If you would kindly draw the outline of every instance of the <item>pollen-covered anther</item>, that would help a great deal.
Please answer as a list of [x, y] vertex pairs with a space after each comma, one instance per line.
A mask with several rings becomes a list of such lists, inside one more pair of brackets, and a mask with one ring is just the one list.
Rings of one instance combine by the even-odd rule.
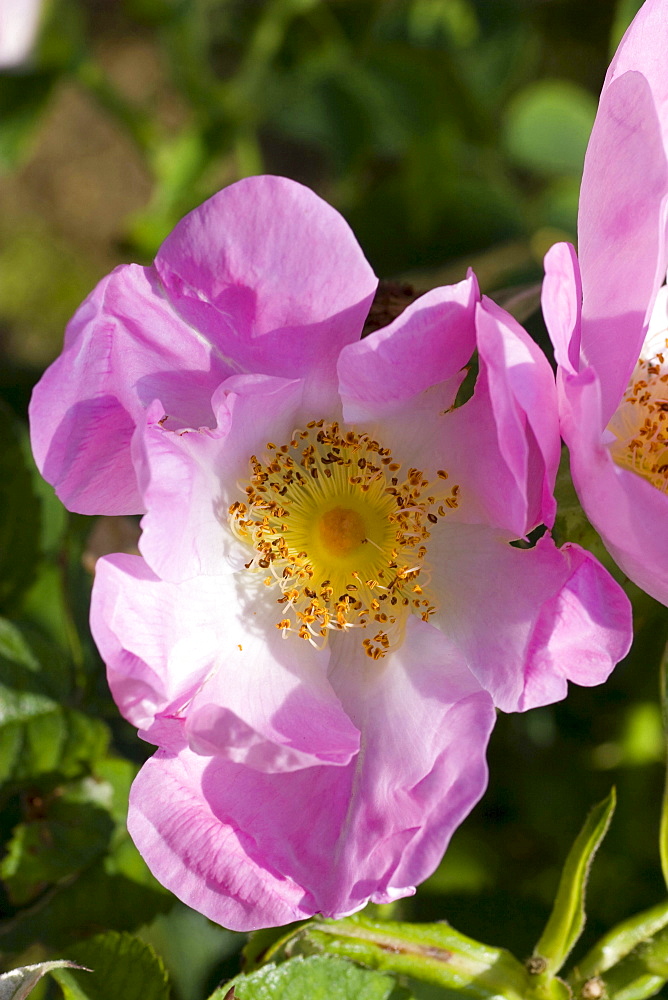
[[406, 614], [414, 612], [426, 621], [437, 609], [423, 594], [428, 584], [428, 541], [439, 520], [459, 505], [459, 487], [453, 484], [445, 494], [440, 490], [449, 473], [437, 469], [432, 483], [425, 471], [412, 466], [401, 480], [401, 464], [368, 433], [319, 420], [295, 430], [286, 444], [266, 443], [266, 459], [250, 456], [250, 479], [239, 485], [246, 501], [235, 501], [228, 509], [230, 523], [236, 535], [255, 550], [246, 568], [252, 571], [264, 571], [263, 584], [279, 588], [282, 615], [275, 625], [284, 635], [295, 634], [320, 649], [332, 632], [363, 628], [362, 647], [371, 659], [381, 659], [399, 639]]
[[610, 447], [612, 455], [617, 464], [639, 474], [664, 493], [668, 492], [668, 363], [661, 349], [650, 359], [641, 358], [637, 364], [622, 402], [608, 425], [615, 437]]

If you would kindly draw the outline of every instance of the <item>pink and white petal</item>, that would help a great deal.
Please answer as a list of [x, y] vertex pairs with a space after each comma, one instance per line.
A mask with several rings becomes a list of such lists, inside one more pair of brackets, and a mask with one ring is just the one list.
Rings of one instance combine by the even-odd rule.
[[509, 540], [524, 536], [527, 530], [527, 505], [525, 491], [519, 488], [516, 479], [501, 453], [498, 438], [498, 429], [490, 397], [490, 388], [484, 370], [477, 380], [473, 396], [463, 405], [433, 419], [432, 425], [439, 433], [431, 435], [432, 460], [436, 468], [447, 471], [449, 480], [444, 484], [449, 490], [452, 484], [458, 487], [459, 507], [448, 511], [448, 521], [492, 525], [505, 534]]
[[229, 527], [228, 509], [231, 503], [246, 498], [237, 483], [251, 474], [250, 459], [253, 454], [263, 455], [269, 440], [281, 442], [291, 437], [302, 404], [304, 383], [267, 376], [235, 376], [225, 382], [214, 394], [213, 405], [217, 427], [213, 430], [206, 428], [173, 431], [163, 421], [163, 407], [156, 403], [149, 411], [146, 429], [134, 451], [146, 513], [142, 521], [141, 552], [154, 571], [164, 579], [178, 582], [200, 574], [215, 575], [227, 572], [239, 548]]
[[[436, 470], [444, 468], [450, 469], [450, 465], [437, 464], [446, 451], [443, 447], [443, 430], [448, 421], [453, 400], [466, 375], [466, 370], [461, 370], [451, 378], [432, 386], [409, 399], [395, 402], [389, 406], [357, 403], [344, 407], [348, 420], [358, 428], [362, 428], [382, 446], [390, 449], [392, 461], [400, 464], [404, 472], [397, 470], [394, 474], [400, 477], [411, 467], [421, 469], [427, 477], [436, 479]], [[384, 416], [378, 420], [375, 410], [388, 409]], [[443, 483], [438, 482], [439, 493]]]
[[556, 363], [570, 374], [578, 373], [580, 365], [581, 311], [582, 301], [582, 286], [578, 261], [574, 247], [568, 243], [556, 243], [549, 249], [544, 259], [545, 278], [542, 285], [541, 302], [543, 316], [554, 348]]
[[276, 625], [284, 606], [277, 604], [278, 588], [267, 588], [259, 578], [254, 587], [248, 583], [245, 600], [239, 601], [242, 580], [216, 581], [220, 600], [238, 605], [219, 636], [218, 667], [195, 694], [188, 708], [185, 730], [191, 748], [205, 755], [214, 755], [264, 771], [286, 771], [323, 763], [345, 766], [358, 751], [360, 743], [359, 731], [343, 709], [327, 678], [330, 648], [318, 649], [292, 632], [286, 638]]
[[376, 279], [347, 223], [340, 214], [306, 187], [282, 177], [268, 176], [247, 178], [219, 192], [184, 218], [164, 242], [154, 262], [167, 294], [181, 317], [236, 358], [245, 371], [268, 372], [286, 378], [307, 378], [313, 402], [325, 397], [329, 406], [333, 400], [335, 364], [341, 348], [359, 337], [377, 286]]
[[526, 502], [525, 525], [521, 535], [542, 523], [551, 526], [556, 512], [556, 503], [553, 492], [560, 455], [559, 423], [556, 387], [552, 370], [544, 354], [518, 323], [508, 314], [485, 296], [477, 309], [478, 348], [481, 362], [480, 377], [486, 378], [489, 388], [489, 396], [497, 427], [496, 437], [500, 451], [515, 480], [517, 490]]
[[458, 374], [470, 358], [475, 348], [474, 309], [480, 297], [476, 277], [471, 273], [467, 279], [456, 285], [437, 288], [428, 292], [409, 305], [400, 316], [387, 326], [362, 340], [344, 347], [338, 361], [339, 387], [346, 421], [380, 420], [411, 398], [437, 384], [451, 380], [456, 392]]
[[211, 395], [217, 385], [235, 369], [231, 362], [184, 323], [165, 298], [153, 270], [132, 265], [119, 268], [103, 279], [75, 314], [68, 327], [64, 352], [53, 362], [34, 389], [30, 407], [31, 441], [38, 468], [70, 509], [83, 513], [129, 514], [143, 511], [130, 454], [130, 444], [136, 423], [142, 420], [144, 407], [159, 396], [170, 415], [183, 425], [196, 426], [212, 422]]
[[629, 71], [604, 88], [586, 156], [581, 190], [578, 228], [583, 297], [581, 348], [587, 364], [595, 369], [601, 383], [602, 426], [606, 425], [625, 389], [641, 349], [653, 300], [666, 272], [665, 225], [665, 201], [668, 194], [668, 167], [662, 130], [650, 85], [640, 72]]
[[285, 640], [275, 626], [280, 611], [273, 594], [259, 584], [259, 594], [250, 589], [245, 603], [239, 603], [239, 579], [202, 577], [180, 585], [160, 581], [139, 557], [118, 555], [99, 560], [92, 601], [91, 624], [95, 640], [106, 663], [110, 688], [121, 711], [152, 742], [160, 739], [160, 717], [172, 716], [185, 718], [185, 733], [193, 748], [205, 755], [214, 754], [264, 770], [285, 770], [311, 766], [322, 761], [345, 765], [359, 749], [359, 733], [344, 711], [326, 678], [329, 655], [296, 638]]
[[[514, 320], [488, 300], [479, 303], [473, 277], [455, 287], [460, 297], [465, 290], [469, 297], [452, 312], [452, 289], [437, 289], [436, 306], [421, 313], [417, 307], [430, 296], [418, 300], [391, 326], [342, 351], [339, 369], [345, 420], [364, 424], [385, 445], [391, 445], [394, 459], [433, 473], [438, 469], [446, 469], [451, 481], [460, 487], [461, 506], [450, 515], [455, 520], [491, 522], [518, 538], [542, 521], [552, 521], [555, 507], [552, 491], [559, 458], [559, 441], [556, 391], [550, 366], [544, 356]], [[464, 375], [461, 365], [471, 347], [472, 319], [477, 318], [481, 371], [473, 398], [463, 406], [449, 412]], [[446, 340], [439, 341], [439, 312], [442, 307], [456, 322], [453, 328], [454, 352], [440, 357], [438, 345], [446, 346]], [[430, 344], [436, 344], [436, 363], [425, 364]], [[418, 321], [430, 315], [438, 322], [432, 327]], [[408, 392], [401, 394], [405, 371]], [[379, 360], [381, 375], [374, 374]]]
[[[601, 682], [628, 650], [631, 639], [629, 605], [620, 588], [599, 569], [583, 563], [577, 549], [558, 550], [549, 536], [544, 536], [533, 549], [521, 549], [508, 545], [492, 532], [481, 527], [445, 524], [432, 539], [431, 563], [433, 580], [431, 586], [437, 611], [432, 620], [462, 650], [474, 675], [502, 711], [514, 711], [559, 700], [566, 695], [565, 679], [590, 684], [595, 673]], [[553, 641], [555, 649], [569, 641], [570, 661], [566, 666], [543, 649]], [[600, 593], [606, 593], [609, 611], [601, 610]]]
[[159, 580], [139, 556], [116, 554], [98, 559], [91, 601], [91, 631], [107, 667], [107, 678], [114, 698], [122, 714], [138, 728], [147, 729], [158, 714], [176, 714], [189, 700], [216, 663], [218, 652], [219, 597], [208, 580], [195, 580], [182, 587]]
[[[432, 626], [412, 616], [407, 620], [402, 643], [382, 660], [358, 662], [354, 649], [359, 640], [353, 632], [336, 638], [332, 643], [331, 682], [352, 720], [362, 732], [362, 745], [357, 765], [354, 794], [347, 813], [349, 843], [336, 848], [351, 870], [359, 869], [361, 883], [368, 892], [375, 884], [370, 900], [381, 903], [406, 895], [438, 866], [452, 834], [484, 792], [487, 783], [486, 746], [496, 718], [491, 697], [478, 684], [452, 640]], [[333, 911], [345, 909], [345, 900], [330, 903]]]
[[668, 516], [668, 496], [634, 472], [620, 467], [613, 460], [600, 435], [600, 389], [595, 373], [589, 368], [576, 379], [563, 378], [562, 386], [563, 434], [570, 451], [572, 478], [585, 512], [617, 564], [640, 587], [663, 604], [668, 605], [668, 537], [665, 527]]
[[668, 285], [664, 284], [659, 289], [654, 302], [647, 333], [641, 352], [641, 359], [654, 362], [658, 354], [665, 352], [668, 329]]
[[363, 691], [355, 688], [355, 668], [350, 660], [348, 637], [344, 637], [341, 666], [348, 679], [339, 678], [342, 696], [347, 692], [361, 722], [368, 726], [360, 753], [347, 767], [319, 766], [289, 773], [266, 774], [215, 758], [207, 761], [185, 749], [175, 758], [160, 753], [144, 767], [131, 792], [129, 830], [154, 874], [184, 901], [226, 926], [242, 931], [303, 918], [319, 912], [331, 918], [352, 913], [370, 900], [382, 902], [412, 893], [414, 883], [426, 877], [437, 864], [454, 828], [482, 794], [486, 783], [485, 746], [495, 718], [491, 702], [457, 661], [457, 653], [441, 637], [418, 631], [407, 637], [408, 650], [400, 665], [388, 658], [385, 670]]

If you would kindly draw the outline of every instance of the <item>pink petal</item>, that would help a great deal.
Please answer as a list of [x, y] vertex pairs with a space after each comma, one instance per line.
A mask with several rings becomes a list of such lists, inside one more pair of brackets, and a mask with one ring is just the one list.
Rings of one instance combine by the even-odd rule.
[[294, 634], [286, 637], [275, 627], [283, 608], [276, 603], [280, 592], [264, 587], [260, 578], [254, 590], [247, 584], [246, 600], [238, 600], [244, 580], [238, 578], [233, 581], [212, 580], [219, 599], [231, 605], [235, 600], [240, 604], [219, 634], [218, 667], [195, 694], [188, 708], [185, 729], [191, 748], [205, 755], [216, 755], [264, 771], [287, 771], [322, 763], [344, 765], [359, 751], [360, 732], [343, 709], [327, 678], [330, 648], [318, 650]]
[[639, 475], [616, 464], [601, 438], [601, 408], [599, 383], [593, 370], [585, 370], [578, 379], [563, 378], [563, 433], [571, 454], [571, 472], [574, 484], [587, 515], [618, 565], [643, 589], [664, 604], [668, 605], [668, 535], [665, 529], [668, 517], [668, 496]]
[[580, 366], [581, 311], [582, 295], [582, 287], [578, 261], [573, 245], [566, 243], [553, 244], [544, 259], [545, 275], [542, 288], [541, 303], [544, 319], [554, 347], [556, 363], [569, 373], [576, 373]]
[[456, 285], [433, 289], [408, 306], [401, 315], [390, 324], [358, 342], [349, 345], [342, 350], [338, 364], [340, 392], [346, 419], [353, 421], [380, 419], [404, 402], [438, 383], [454, 379], [469, 360], [475, 347], [474, 306], [480, 298], [476, 277], [472, 273], [467, 279]]
[[[449, 413], [434, 412], [430, 425], [423, 419], [423, 436], [438, 425], [438, 433], [428, 438], [434, 466], [448, 471], [450, 482], [459, 485], [460, 506], [447, 517], [452, 521], [493, 524], [512, 538], [522, 537], [539, 523], [552, 523], [555, 506], [552, 491], [559, 459], [559, 439], [556, 390], [552, 373], [546, 358], [522, 328], [506, 313], [486, 298], [477, 308], [477, 332], [480, 368], [473, 397]], [[401, 418], [408, 427], [411, 419], [407, 406]]]
[[[603, 682], [616, 662], [627, 653], [631, 640], [630, 604], [621, 590], [592, 557], [573, 546], [558, 550], [549, 536], [544, 536], [533, 549], [521, 549], [509, 545], [482, 527], [445, 524], [439, 535], [434, 535], [435, 546], [430, 555], [433, 579], [431, 587], [438, 610], [432, 620], [463, 651], [469, 668], [503, 711], [521, 710], [561, 699], [566, 695], [566, 679], [587, 684]], [[563, 662], [556, 653], [567, 646], [569, 655]]]
[[543, 606], [533, 632], [525, 677], [525, 689], [518, 709], [523, 710], [556, 701], [555, 692], [559, 690], [558, 677], [562, 678], [560, 698], [567, 695], [567, 680], [585, 686], [594, 686], [604, 682], [614, 667], [628, 652], [632, 637], [632, 610], [629, 600], [604, 567], [588, 552], [575, 545], [567, 544], [559, 551], [569, 565], [570, 575], [552, 602]]
[[305, 383], [264, 376], [237, 376], [225, 381], [214, 396], [213, 406], [217, 428], [209, 429], [170, 431], [169, 422], [163, 423], [163, 407], [159, 404], [149, 411], [146, 431], [135, 453], [147, 512], [142, 520], [141, 552], [153, 570], [165, 579], [177, 582], [199, 574], [216, 575], [224, 572], [236, 547], [228, 522], [229, 504], [246, 498], [239, 484], [250, 475], [250, 456], [263, 453], [267, 443], [288, 440], [298, 422]]
[[166, 291], [179, 315], [207, 338], [217, 342], [248, 372], [263, 372], [289, 378], [310, 376], [313, 401], [333, 392], [332, 374], [341, 347], [358, 339], [378, 283], [348, 225], [338, 212], [307, 188], [283, 177], [266, 176], [246, 178], [223, 190], [185, 217], [163, 243], [154, 264]]
[[[338, 367], [345, 419], [368, 427], [402, 464], [431, 471], [444, 468], [461, 489], [462, 503], [452, 517], [469, 521], [493, 521], [517, 538], [542, 521], [550, 522], [554, 515], [553, 485], [559, 458], [559, 443], [556, 392], [549, 364], [535, 344], [511, 317], [486, 299], [481, 304], [473, 275], [460, 285], [434, 290], [416, 301], [392, 324], [342, 351]], [[473, 400], [449, 413], [465, 372], [461, 369], [473, 352], [475, 328], [482, 366]]]
[[301, 185], [279, 177], [249, 178], [220, 192], [185, 218], [161, 247], [153, 267], [122, 266], [102, 281], [78, 310], [68, 328], [64, 350], [35, 388], [31, 405], [31, 430], [34, 453], [40, 469], [69, 508], [85, 513], [135, 513], [142, 510], [128, 448], [136, 425], [143, 420], [143, 409], [157, 397], [178, 426], [196, 427], [211, 424], [210, 396], [223, 379], [236, 372], [257, 372], [307, 380], [307, 390], [314, 401], [336, 402], [336, 359], [342, 346], [358, 338], [377, 283], [349, 228], [337, 212]]
[[582, 350], [588, 364], [597, 372], [601, 384], [603, 427], [614, 412], [640, 353], [653, 300], [666, 271], [664, 199], [668, 193], [668, 170], [663, 138], [652, 91], [645, 77], [638, 72], [629, 72], [617, 78], [604, 89], [586, 156], [581, 192], [578, 231], [583, 294], [582, 327]]
[[[408, 890], [431, 874], [440, 861], [452, 834], [482, 795], [488, 778], [484, 751], [496, 718], [490, 696], [481, 690], [455, 643], [432, 626], [410, 615], [401, 644], [384, 659], [360, 663], [352, 650], [358, 638], [350, 632], [332, 647], [331, 682], [348, 713], [363, 734], [354, 801], [346, 814], [357, 828], [357, 842], [346, 846], [350, 865], [362, 865], [366, 858], [387, 871], [388, 881], [379, 885], [370, 899], [380, 903], [406, 895]], [[401, 836], [407, 839], [401, 850]]]
[[117, 554], [98, 559], [91, 603], [91, 627], [94, 639], [107, 666], [107, 677], [114, 698], [122, 714], [138, 728], [148, 728], [157, 714], [176, 712], [188, 701], [211, 669], [217, 654], [216, 614], [218, 610], [218, 597], [207, 581], [197, 580], [182, 588], [160, 581], [139, 556]]
[[542, 351], [514, 319], [489, 299], [484, 297], [477, 314], [478, 346], [481, 363], [481, 374], [487, 378], [491, 405], [494, 413], [500, 450], [526, 503], [526, 526], [520, 535], [541, 523], [552, 526], [556, 510], [553, 490], [560, 457], [560, 444], [556, 387], [550, 366]]
[[604, 89], [618, 77], [630, 70], [640, 70], [649, 83], [662, 124], [664, 139], [668, 138], [668, 80], [665, 69], [666, 40], [668, 36], [668, 18], [664, 0], [645, 0], [626, 32], [609, 67], [604, 85]]
[[[161, 750], [144, 764], [131, 788], [128, 816], [128, 830], [156, 878], [191, 907], [229, 928], [249, 930], [292, 922], [310, 916], [303, 889], [290, 878], [268, 867], [251, 834], [216, 813], [217, 802], [211, 803], [206, 795], [212, 784], [233, 785], [238, 793], [249, 795], [256, 805], [259, 823], [263, 821], [263, 812], [275, 806], [268, 796], [259, 799], [254, 785], [262, 781], [260, 775], [241, 766], [212, 760], [183, 748], [179, 754]], [[293, 803], [293, 812], [301, 811], [301, 801]], [[244, 787], [241, 778], [249, 779], [250, 787]], [[283, 779], [295, 779], [296, 775], [283, 775]]]
[[185, 718], [185, 733], [193, 749], [206, 755], [214, 754], [264, 770], [288, 770], [324, 761], [345, 765], [359, 748], [359, 733], [341, 707], [326, 678], [328, 651], [318, 652], [303, 640], [285, 641], [274, 625], [280, 616], [275, 594], [265, 588], [257, 595], [248, 587], [248, 606], [239, 600], [240, 581], [235, 578], [199, 578], [178, 586], [158, 580], [138, 557], [118, 555], [99, 560], [90, 619], [94, 636], [106, 663], [110, 688], [121, 711], [153, 741], [161, 739], [162, 727], [153, 728], [159, 717]]
[[477, 380], [474, 395], [463, 405], [432, 420], [439, 432], [430, 439], [433, 467], [444, 469], [448, 474], [446, 487], [459, 486], [459, 507], [447, 513], [447, 522], [477, 523], [496, 526], [509, 540], [523, 536], [527, 530], [527, 511], [525, 491], [520, 489], [501, 452], [498, 439], [498, 430], [490, 398], [489, 385], [484, 370]]
[[320, 766], [286, 774], [265, 774], [214, 758], [208, 761], [184, 749], [176, 757], [158, 753], [142, 770], [131, 792], [129, 830], [154, 874], [180, 898], [229, 928], [250, 929], [307, 917], [315, 913], [338, 917], [361, 908], [369, 899], [381, 902], [411, 893], [415, 882], [426, 877], [437, 864], [452, 831], [481, 795], [486, 783], [485, 746], [495, 718], [490, 699], [478, 688], [447, 641], [434, 630], [417, 621], [408, 625], [405, 646], [381, 664], [352, 663], [349, 636], [342, 637], [341, 660], [334, 666], [335, 684], [364, 729], [362, 751], [347, 767]]
[[217, 384], [232, 371], [227, 359], [185, 326], [164, 297], [154, 272], [133, 265], [119, 268], [101, 282], [76, 313], [68, 327], [65, 350], [47, 370], [33, 392], [30, 410], [32, 445], [37, 465], [67, 506], [81, 513], [132, 514], [143, 510], [130, 457], [130, 444], [137, 422], [143, 420], [143, 409], [159, 396], [173, 418], [189, 427], [212, 422], [210, 396]]

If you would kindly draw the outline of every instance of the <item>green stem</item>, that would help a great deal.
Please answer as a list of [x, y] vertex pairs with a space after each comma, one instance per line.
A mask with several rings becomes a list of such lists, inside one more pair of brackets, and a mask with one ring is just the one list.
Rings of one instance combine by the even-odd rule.
[[600, 939], [578, 964], [569, 978], [574, 987], [591, 978], [599, 976], [617, 964], [635, 949], [668, 926], [668, 900], [663, 902], [620, 923]]
[[660, 693], [664, 735], [664, 742], [666, 757], [666, 772], [662, 802], [659, 838], [659, 846], [661, 865], [665, 884], [668, 888], [668, 643], [667, 641], [660, 666]]
[[[378, 970], [405, 976], [458, 992], [474, 1000], [491, 1000], [502, 996], [508, 1000], [525, 1000], [529, 997], [537, 997], [531, 979], [522, 965], [507, 951], [482, 944], [464, 936], [445, 924], [410, 925], [384, 921], [372, 921], [361, 917], [339, 921], [319, 921], [307, 926], [297, 933], [302, 950], [324, 951], [362, 963]], [[539, 994], [553, 1000], [563, 997], [564, 993], [548, 990]]]

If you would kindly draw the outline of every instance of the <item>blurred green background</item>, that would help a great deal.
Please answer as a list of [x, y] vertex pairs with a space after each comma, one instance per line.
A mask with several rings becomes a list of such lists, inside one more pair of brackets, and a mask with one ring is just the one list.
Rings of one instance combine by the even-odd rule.
[[[118, 717], [105, 691], [103, 669], [86, 631], [92, 522], [65, 514], [27, 463], [24, 419], [31, 386], [61, 347], [64, 324], [94, 283], [119, 262], [148, 261], [179, 217], [221, 187], [251, 173], [282, 173], [312, 186], [346, 216], [379, 277], [406, 280], [419, 290], [461, 278], [472, 264], [484, 290], [506, 299], [540, 281], [542, 255], [556, 239], [575, 239], [579, 178], [600, 88], [610, 56], [640, 2], [630, 0], [167, 0], [46, 0], [34, 51], [22, 65], [0, 73], [0, 409], [7, 448], [2, 524], [15, 517], [0, 564], [0, 610], [15, 623], [0, 635], [4, 693], [51, 698], [60, 722], [44, 729], [35, 714], [0, 717], [0, 751], [14, 755], [0, 775], [2, 907], [0, 949], [9, 965], [67, 951], [72, 943], [100, 929], [138, 930], [163, 953], [174, 971], [176, 1000], [196, 1000], [224, 974], [234, 974], [240, 941], [167, 898], [149, 877], [122, 830], [123, 804], [133, 769], [150, 751]], [[631, 655], [603, 689], [573, 690], [565, 703], [524, 715], [501, 717], [490, 746], [490, 791], [456, 835], [442, 867], [400, 911], [409, 919], [447, 919], [459, 930], [527, 957], [543, 927], [565, 855], [590, 806], [617, 784], [618, 812], [593, 870], [585, 946], [616, 921], [664, 897], [657, 842], [664, 769], [657, 667], [666, 638], [665, 617], [650, 599], [634, 592], [638, 636]], [[62, 854], [52, 834], [98, 818], [97, 832], [73, 854], [67, 833]], [[141, 889], [136, 905], [117, 906], [129, 883]], [[106, 892], [111, 903], [93, 914], [89, 898]], [[532, 315], [528, 326], [541, 341], [540, 319]], [[50, 738], [60, 749], [36, 760]], [[133, 533], [131, 525], [116, 523], [104, 531]], [[120, 535], [99, 545], [124, 546]]]

